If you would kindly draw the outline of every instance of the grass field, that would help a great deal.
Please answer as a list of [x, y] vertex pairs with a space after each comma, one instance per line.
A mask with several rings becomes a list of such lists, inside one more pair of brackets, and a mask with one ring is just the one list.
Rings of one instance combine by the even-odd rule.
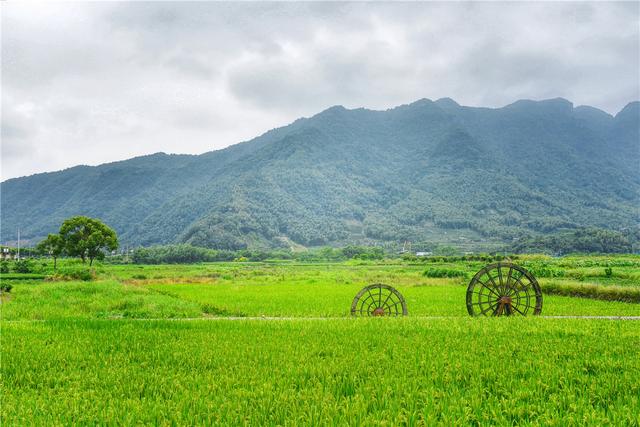
[[[313, 425], [640, 425], [640, 321], [584, 318], [468, 318], [464, 293], [469, 276], [484, 264], [467, 262], [429, 264], [386, 261], [327, 264], [257, 263], [225, 263], [165, 266], [105, 265], [96, 268], [96, 281], [16, 280], [10, 293], [3, 296], [1, 329], [2, 425], [142, 424]], [[539, 273], [540, 285], [554, 293], [544, 295], [543, 316], [640, 316], [640, 303], [622, 302], [640, 289], [640, 256], [613, 257], [527, 258], [520, 261]], [[348, 314], [352, 298], [363, 285], [380, 282], [393, 285], [406, 297], [409, 313], [407, 318], [351, 319]], [[424, 271], [435, 268], [463, 271], [464, 277], [430, 278]], [[587, 298], [568, 296], [585, 285], [599, 288]]]

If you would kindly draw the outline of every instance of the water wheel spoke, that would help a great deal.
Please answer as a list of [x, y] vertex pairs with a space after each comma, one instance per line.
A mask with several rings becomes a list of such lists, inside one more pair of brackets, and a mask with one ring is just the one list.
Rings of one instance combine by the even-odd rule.
[[499, 304], [498, 300], [497, 302], [496, 302], [485, 309], [478, 314], [480, 315], [484, 315], [489, 311], [495, 307], [497, 307]]
[[512, 305], [511, 307], [517, 312], [521, 315], [524, 316], [525, 316], [525, 313], [524, 313], [518, 309], [516, 305]]
[[502, 296], [500, 294], [495, 292], [488, 284], [478, 281], [478, 282], [482, 287], [483, 288], [488, 290], [492, 293], [497, 297], [498, 297]]
[[514, 267], [510, 266], [507, 276], [506, 283], [506, 292], [507, 296], [508, 294], [511, 290], [513, 285], [512, 280], [512, 276], [513, 268]]
[[398, 305], [401, 305], [401, 301], [396, 301], [395, 299], [391, 299], [386, 305], [390, 314], [394, 314], [397, 315], [398, 313]]
[[498, 278], [500, 286], [501, 292], [504, 294], [506, 287], [503, 281], [503, 277], [502, 270], [500, 266], [499, 265], [497, 269], [498, 271]]
[[361, 304], [363, 311], [368, 314], [369, 316], [372, 310], [372, 306], [376, 303], [374, 297], [370, 294], [368, 294], [365, 298], [361, 300]]
[[[513, 292], [517, 292], [523, 291], [527, 289], [531, 286], [531, 282], [529, 282], [526, 284], [522, 283], [521, 277], [516, 280], [516, 285], [513, 290], [514, 291], [508, 294], [508, 296], [514, 295], [513, 294]], [[519, 285], [521, 286], [516, 286]]]
[[393, 295], [393, 293], [391, 292], [389, 292], [383, 304], [386, 304]]
[[386, 313], [391, 314], [392, 314], [392, 306], [391, 306], [387, 304], [383, 304], [385, 305], [381, 306], [385, 311]]
[[385, 302], [379, 307], [383, 309], [386, 314], [391, 315], [393, 312], [393, 304], [391, 304], [391, 305], [387, 303], [387, 300], [385, 300]]
[[[490, 280], [493, 285], [494, 288], [492, 289], [497, 289], [499, 293], [501, 291], [500, 287], [496, 284], [494, 278], [489, 274], [487, 274]], [[491, 287], [488, 287], [489, 290], [491, 290]]]

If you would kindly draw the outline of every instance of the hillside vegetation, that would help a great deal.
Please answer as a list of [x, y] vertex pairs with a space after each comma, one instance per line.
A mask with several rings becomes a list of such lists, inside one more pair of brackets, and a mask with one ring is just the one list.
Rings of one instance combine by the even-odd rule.
[[640, 102], [631, 103], [614, 117], [592, 107], [576, 107], [566, 100], [520, 101], [500, 109], [462, 107], [450, 99], [424, 100], [385, 111], [333, 107], [310, 118], [301, 119], [242, 144], [196, 156], [156, 154], [94, 167], [80, 166], [62, 171], [9, 180], [2, 183], [2, 241], [10, 241], [19, 226], [25, 238], [38, 239], [54, 231], [63, 220], [74, 215], [96, 216], [115, 229], [123, 245], [186, 243], [214, 249], [231, 250], [249, 248], [382, 244], [407, 240], [414, 242], [455, 243], [465, 247], [492, 244], [498, 245], [586, 227], [617, 230], [627, 234], [637, 226], [640, 197]]

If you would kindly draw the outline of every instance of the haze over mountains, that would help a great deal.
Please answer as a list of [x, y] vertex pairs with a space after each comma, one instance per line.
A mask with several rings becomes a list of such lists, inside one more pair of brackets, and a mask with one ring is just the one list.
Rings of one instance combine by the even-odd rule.
[[19, 227], [24, 238], [36, 240], [57, 229], [63, 220], [76, 214], [100, 218], [113, 227], [127, 246], [180, 242], [225, 250], [252, 247], [342, 245], [408, 241], [417, 242], [444, 242], [467, 245], [510, 242], [516, 239], [587, 226], [627, 231], [638, 227], [640, 199], [640, 102], [632, 102], [615, 116], [588, 106], [575, 107], [565, 99], [538, 101], [521, 100], [500, 109], [465, 107], [446, 97], [435, 102], [425, 99], [384, 111], [334, 107], [243, 143], [200, 155], [168, 155], [160, 153], [94, 167], [78, 166], [66, 170], [7, 180], [1, 184], [2, 242], [13, 240]]

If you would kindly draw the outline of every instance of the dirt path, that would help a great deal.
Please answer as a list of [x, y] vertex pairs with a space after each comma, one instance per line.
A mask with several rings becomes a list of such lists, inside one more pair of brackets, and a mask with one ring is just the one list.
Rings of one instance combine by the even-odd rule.
[[[351, 317], [284, 317], [262, 316], [255, 316], [251, 317], [209, 317], [187, 318], [101, 318], [70, 318], [64, 320], [92, 320], [115, 321], [293, 321], [346, 320], [356, 320]], [[550, 319], [572, 319], [595, 320], [640, 321], [640, 316], [536, 316], [537, 318]], [[468, 316], [453, 317], [451, 316], [410, 316], [411, 319], [430, 320], [445, 320], [458, 318], [467, 318]], [[47, 320], [42, 319], [24, 320], [1, 320], [0, 323], [29, 323], [46, 322]]]

